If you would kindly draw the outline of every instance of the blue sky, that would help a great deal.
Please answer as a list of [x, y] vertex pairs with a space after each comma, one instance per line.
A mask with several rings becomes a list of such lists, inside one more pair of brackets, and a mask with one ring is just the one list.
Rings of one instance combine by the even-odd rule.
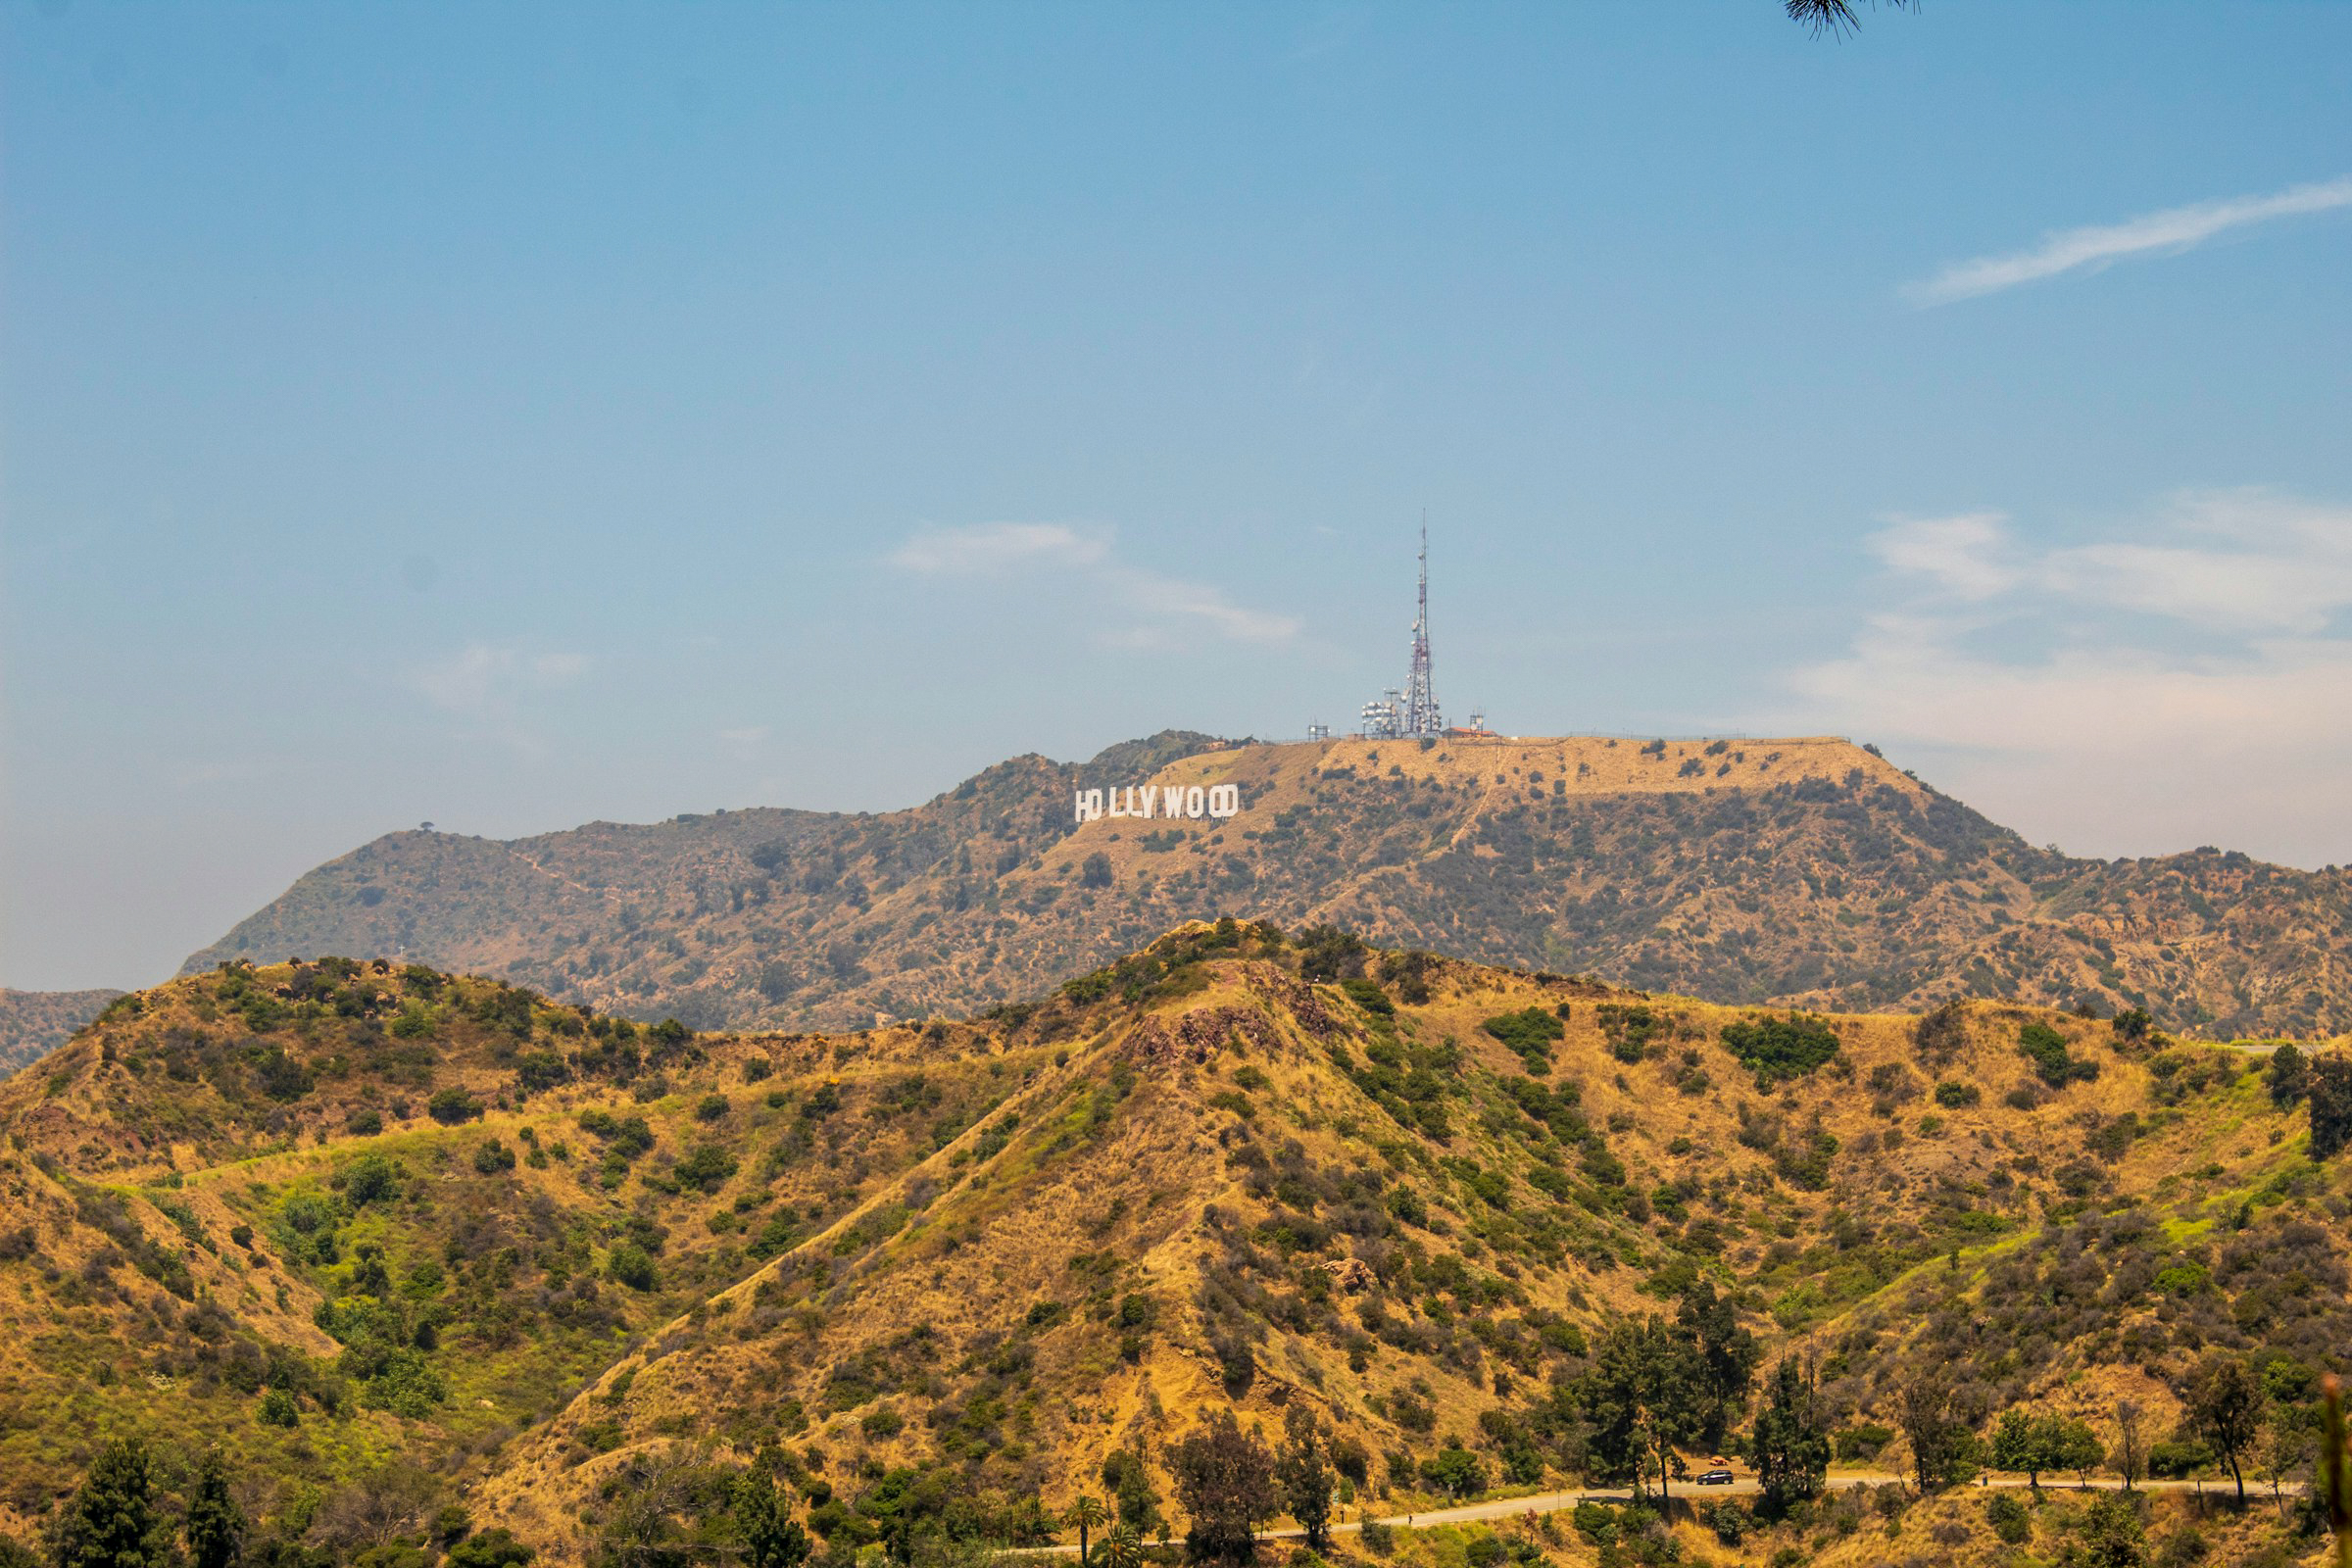
[[1027, 749], [1069, 758], [1163, 725], [1294, 736], [1401, 677], [1417, 519], [1432, 523], [1439, 693], [1512, 731], [1852, 732], [2034, 839], [2106, 856], [2223, 844], [2310, 866], [2352, 859], [2352, 5], [1937, 3], [1816, 41], [1762, 0], [1671, 5], [100, 6], [0, 10], [0, 984], [61, 986], [152, 981], [316, 861], [418, 819], [496, 836], [735, 805], [895, 808]]

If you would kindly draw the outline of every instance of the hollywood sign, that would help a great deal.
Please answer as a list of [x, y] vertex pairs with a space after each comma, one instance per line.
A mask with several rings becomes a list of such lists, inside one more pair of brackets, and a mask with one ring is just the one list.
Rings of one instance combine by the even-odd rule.
[[1230, 818], [1241, 810], [1239, 787], [1232, 784], [1206, 786], [1147, 786], [1076, 791], [1074, 819], [1081, 824], [1105, 817]]

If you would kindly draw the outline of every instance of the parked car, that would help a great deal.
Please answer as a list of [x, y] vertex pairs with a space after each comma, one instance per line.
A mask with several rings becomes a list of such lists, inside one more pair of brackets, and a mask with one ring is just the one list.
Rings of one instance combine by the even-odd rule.
[[1732, 1485], [1736, 1478], [1731, 1470], [1717, 1467], [1701, 1473], [1696, 1479], [1696, 1484], [1700, 1486], [1721, 1486]]

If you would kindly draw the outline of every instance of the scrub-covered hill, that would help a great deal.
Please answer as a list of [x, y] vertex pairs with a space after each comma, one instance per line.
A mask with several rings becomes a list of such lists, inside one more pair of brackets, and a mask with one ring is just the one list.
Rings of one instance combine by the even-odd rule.
[[4, 1075], [46, 1054], [98, 1014], [120, 992], [109, 990], [43, 992], [0, 988], [0, 1075]]
[[[509, 843], [428, 832], [394, 833], [314, 871], [187, 965], [331, 952], [380, 953], [508, 979], [606, 1010], [707, 1027], [838, 1028], [966, 1011], [1043, 990], [1190, 919], [1229, 913], [1294, 924], [1333, 919], [1385, 943], [1746, 1004], [1920, 1008], [1955, 995], [2144, 1009], [2180, 1033], [2323, 1035], [2352, 1028], [2352, 871], [2302, 872], [2209, 850], [2146, 860], [2083, 861], [2034, 847], [1851, 744], [1830, 739], [1644, 743], [1604, 739], [1233, 745], [1173, 733], [1115, 748], [1084, 766], [1016, 758], [912, 809], [868, 816], [752, 808], [637, 827], [604, 823]], [[1238, 814], [1169, 817], [1159, 804], [1221, 784], [1236, 789]], [[1103, 789], [1104, 815], [1079, 823], [1072, 802]]]
[[[258, 1531], [344, 1559], [403, 1537], [424, 1542], [453, 1505], [563, 1561], [662, 1562], [743, 1549], [743, 1476], [764, 1476], [840, 1562], [868, 1541], [923, 1562], [967, 1544], [1038, 1541], [1082, 1489], [1183, 1526], [1174, 1470], [1184, 1440], [1225, 1408], [1276, 1439], [1296, 1412], [1312, 1418], [1350, 1499], [1407, 1510], [1495, 1490], [1622, 1481], [1644, 1461], [1625, 1401], [1648, 1365], [1676, 1367], [1677, 1462], [1751, 1446], [1764, 1372], [1790, 1351], [1814, 1367], [1813, 1421], [1850, 1463], [1905, 1468], [1922, 1392], [1973, 1435], [2006, 1407], [2083, 1422], [2111, 1447], [2126, 1399], [2171, 1469], [2221, 1464], [2187, 1403], [2216, 1366], [2241, 1368], [2256, 1404], [2289, 1422], [2352, 1342], [2343, 1247], [2352, 1095], [2333, 1060], [2177, 1043], [2149, 1029], [1994, 1002], [1914, 1017], [1728, 1007], [1232, 922], [1187, 927], [1049, 996], [970, 1019], [834, 1036], [651, 1030], [500, 984], [378, 961], [224, 968], [123, 1000], [35, 1072], [0, 1085], [0, 1186], [17, 1220], [0, 1261], [0, 1531], [36, 1529], [105, 1438], [137, 1433], [172, 1454], [219, 1443], [248, 1485]], [[1706, 1547], [1709, 1561], [1966, 1560], [1995, 1544], [1981, 1506], [1866, 1521], [1892, 1557], [1838, 1555], [1864, 1517], [1839, 1503]], [[1572, 1531], [1531, 1549], [1592, 1563], [1601, 1544]]]

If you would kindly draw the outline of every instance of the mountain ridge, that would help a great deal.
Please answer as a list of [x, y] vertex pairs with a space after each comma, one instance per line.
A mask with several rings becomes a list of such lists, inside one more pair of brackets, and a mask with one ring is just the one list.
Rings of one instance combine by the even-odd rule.
[[[2035, 847], [1852, 744], [1832, 737], [1640, 743], [1603, 738], [1260, 745], [1166, 731], [1075, 765], [1016, 757], [902, 812], [842, 814], [760, 808], [636, 825], [598, 823], [508, 843], [415, 831], [388, 835], [313, 871], [185, 966], [323, 951], [394, 952], [439, 966], [496, 974], [603, 1008], [712, 1027], [842, 1028], [986, 1006], [1044, 989], [1185, 919], [1236, 914], [1347, 924], [1374, 940], [1505, 964], [1602, 973], [1627, 984], [1760, 1004], [1924, 1007], [1956, 993], [2146, 1010], [2175, 1030], [2229, 1035], [2326, 1035], [2352, 1026], [2352, 871], [2302, 872], [2214, 851], [2121, 861], [2079, 860]], [[1072, 819], [1082, 787], [1236, 784], [1248, 803], [1233, 820]]]

